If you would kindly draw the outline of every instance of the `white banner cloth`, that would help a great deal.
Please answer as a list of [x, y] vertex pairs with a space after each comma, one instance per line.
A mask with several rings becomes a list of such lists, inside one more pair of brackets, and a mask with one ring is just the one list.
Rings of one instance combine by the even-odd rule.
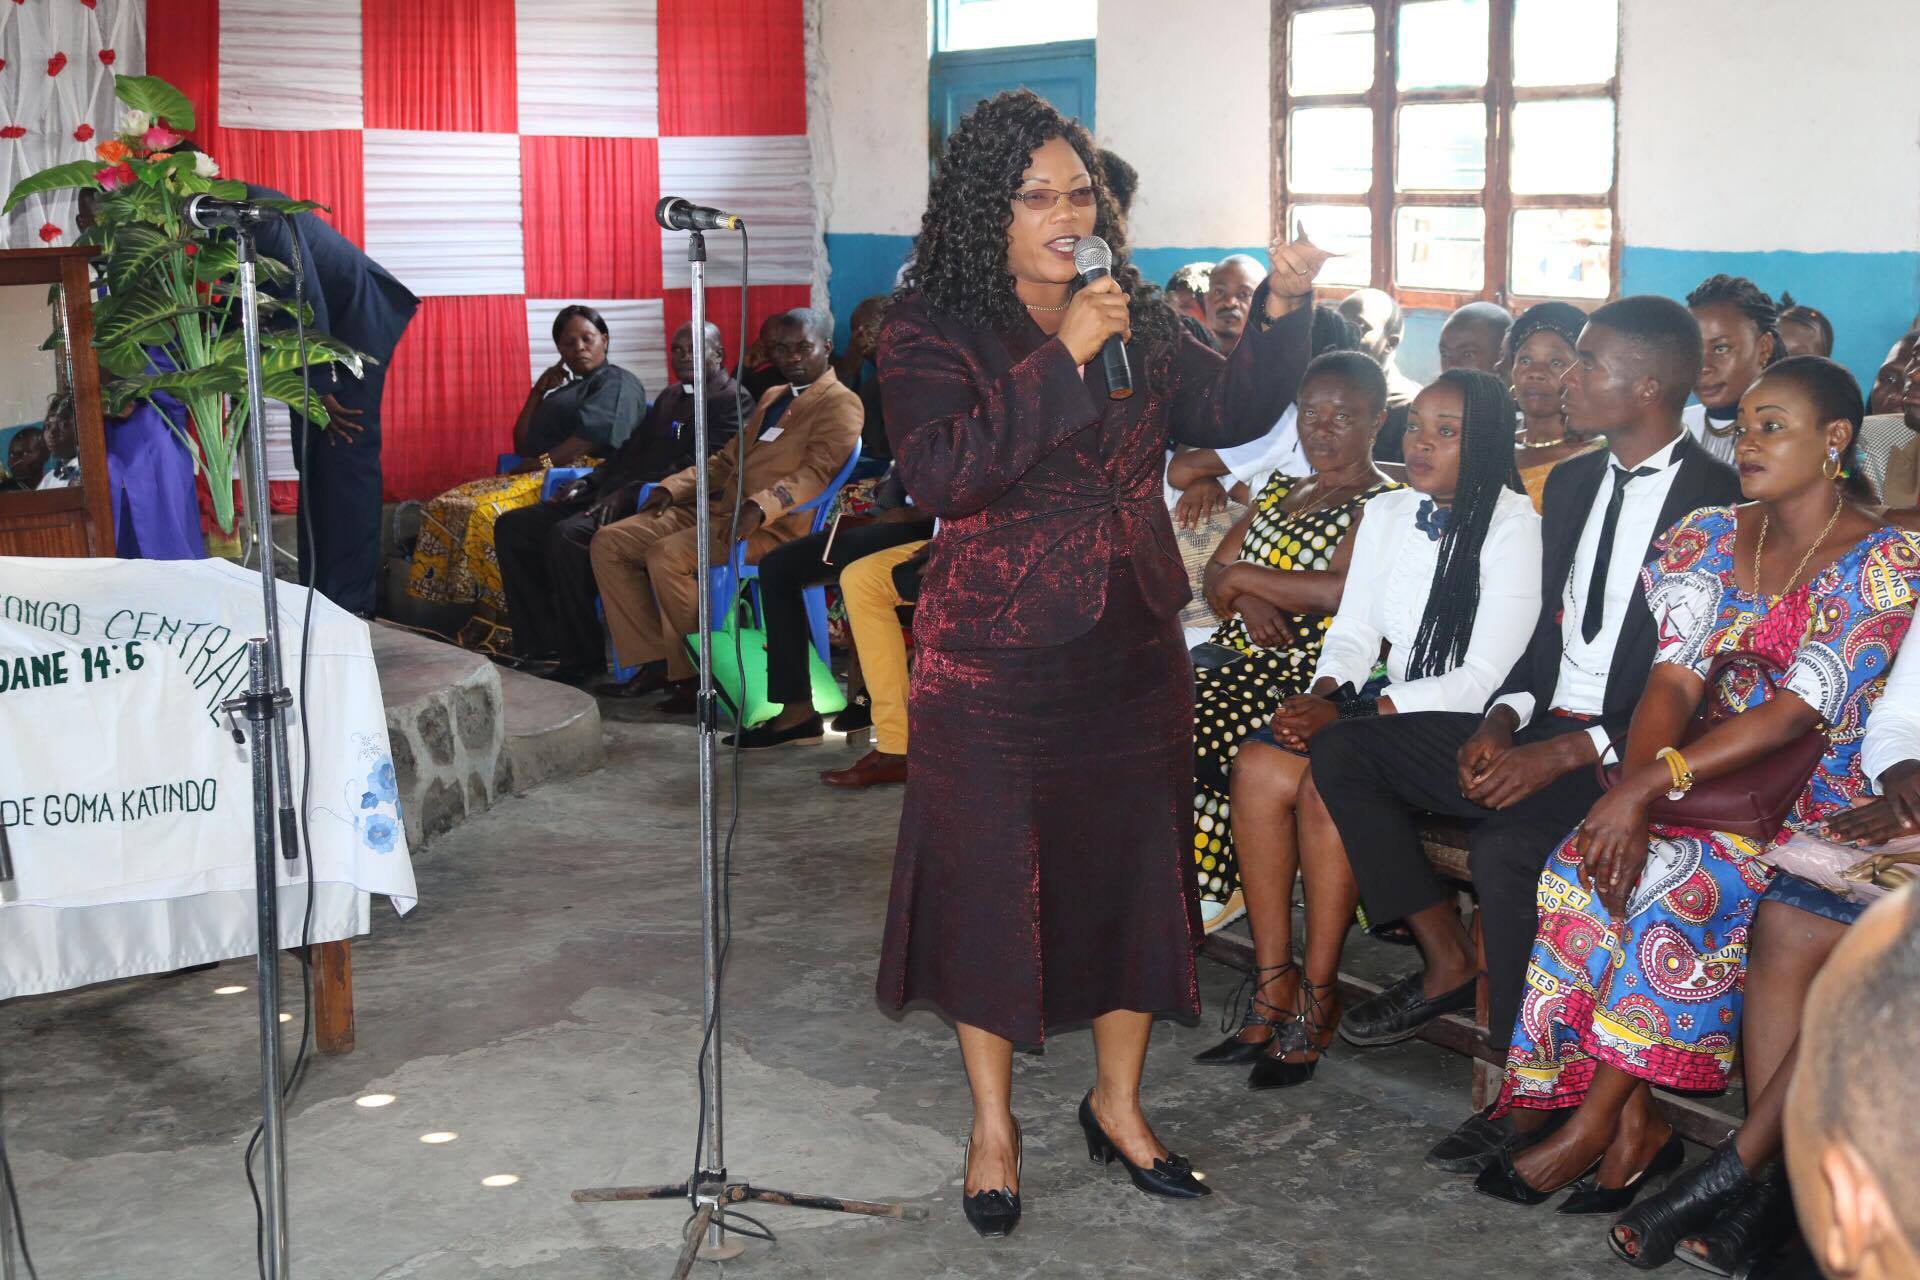
[[[17, 877], [0, 895], [0, 999], [250, 953], [253, 846], [251, 776], [247, 748], [236, 742], [219, 703], [245, 689], [248, 638], [262, 633], [257, 576], [226, 561], [170, 562], [0, 557], [0, 811]], [[398, 800], [381, 696], [366, 623], [316, 597], [306, 680], [313, 758], [307, 820], [318, 911], [314, 941], [331, 941], [366, 928], [365, 893], [387, 894], [404, 914], [417, 896]], [[305, 590], [280, 584], [287, 683], [297, 693], [288, 728], [297, 793], [304, 769], [298, 683]], [[295, 940], [306, 866], [275, 858]]]

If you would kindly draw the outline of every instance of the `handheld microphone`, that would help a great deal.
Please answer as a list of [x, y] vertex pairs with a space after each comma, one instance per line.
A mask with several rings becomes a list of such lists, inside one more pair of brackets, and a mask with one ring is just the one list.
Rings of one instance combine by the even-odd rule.
[[736, 215], [711, 207], [696, 205], [681, 197], [663, 197], [656, 206], [656, 218], [662, 228], [670, 230], [692, 231], [701, 230], [742, 230], [744, 225], [743, 220]]
[[[1108, 338], [1102, 349], [1102, 361], [1111, 400], [1122, 400], [1133, 396], [1133, 387], [1130, 366], [1124, 345], [1119, 335], [1115, 334]], [[1103, 238], [1087, 235], [1076, 242], [1073, 255], [1076, 268], [1082, 281], [1088, 284], [1111, 275], [1112, 251]]]
[[223, 227], [246, 228], [258, 225], [280, 215], [279, 211], [267, 205], [252, 202], [223, 200], [203, 193], [190, 196], [183, 208], [183, 215], [189, 224], [199, 230], [208, 231]]

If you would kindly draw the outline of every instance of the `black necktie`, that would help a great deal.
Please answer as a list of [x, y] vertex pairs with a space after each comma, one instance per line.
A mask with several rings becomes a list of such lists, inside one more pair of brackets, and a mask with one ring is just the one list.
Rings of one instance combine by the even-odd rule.
[[1586, 602], [1582, 611], [1581, 632], [1584, 640], [1591, 644], [1602, 630], [1607, 575], [1626, 486], [1634, 478], [1656, 474], [1657, 468], [1642, 467], [1629, 472], [1616, 465], [1610, 467], [1613, 487], [1604, 516], [1591, 574]]

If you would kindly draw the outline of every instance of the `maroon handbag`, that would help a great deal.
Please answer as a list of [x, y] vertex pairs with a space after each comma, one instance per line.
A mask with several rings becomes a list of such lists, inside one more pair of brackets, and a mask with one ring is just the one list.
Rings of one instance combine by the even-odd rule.
[[[1829, 747], [1826, 728], [1818, 725], [1730, 775], [1696, 782], [1680, 800], [1668, 799], [1664, 793], [1650, 804], [1647, 816], [1652, 823], [1729, 833], [1767, 844], [1779, 833]], [[1715, 693], [1723, 679], [1736, 677], [1739, 669], [1749, 669], [1778, 693], [1782, 670], [1776, 662], [1756, 653], [1738, 651], [1716, 656], [1708, 676], [1708, 692], [1678, 745], [1681, 750], [1736, 714], [1725, 710]], [[1619, 782], [1622, 766], [1599, 766], [1602, 789], [1610, 789]]]

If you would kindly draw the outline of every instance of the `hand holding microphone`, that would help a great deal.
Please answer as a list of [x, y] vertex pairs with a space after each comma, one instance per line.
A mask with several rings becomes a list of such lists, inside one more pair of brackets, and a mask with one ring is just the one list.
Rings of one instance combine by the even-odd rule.
[[1089, 236], [1077, 241], [1073, 259], [1084, 285], [1072, 299], [1057, 335], [1079, 364], [1088, 364], [1097, 351], [1102, 357], [1110, 399], [1124, 399], [1133, 395], [1132, 375], [1123, 342], [1131, 338], [1130, 300], [1111, 275], [1112, 254], [1108, 245], [1100, 237]]

